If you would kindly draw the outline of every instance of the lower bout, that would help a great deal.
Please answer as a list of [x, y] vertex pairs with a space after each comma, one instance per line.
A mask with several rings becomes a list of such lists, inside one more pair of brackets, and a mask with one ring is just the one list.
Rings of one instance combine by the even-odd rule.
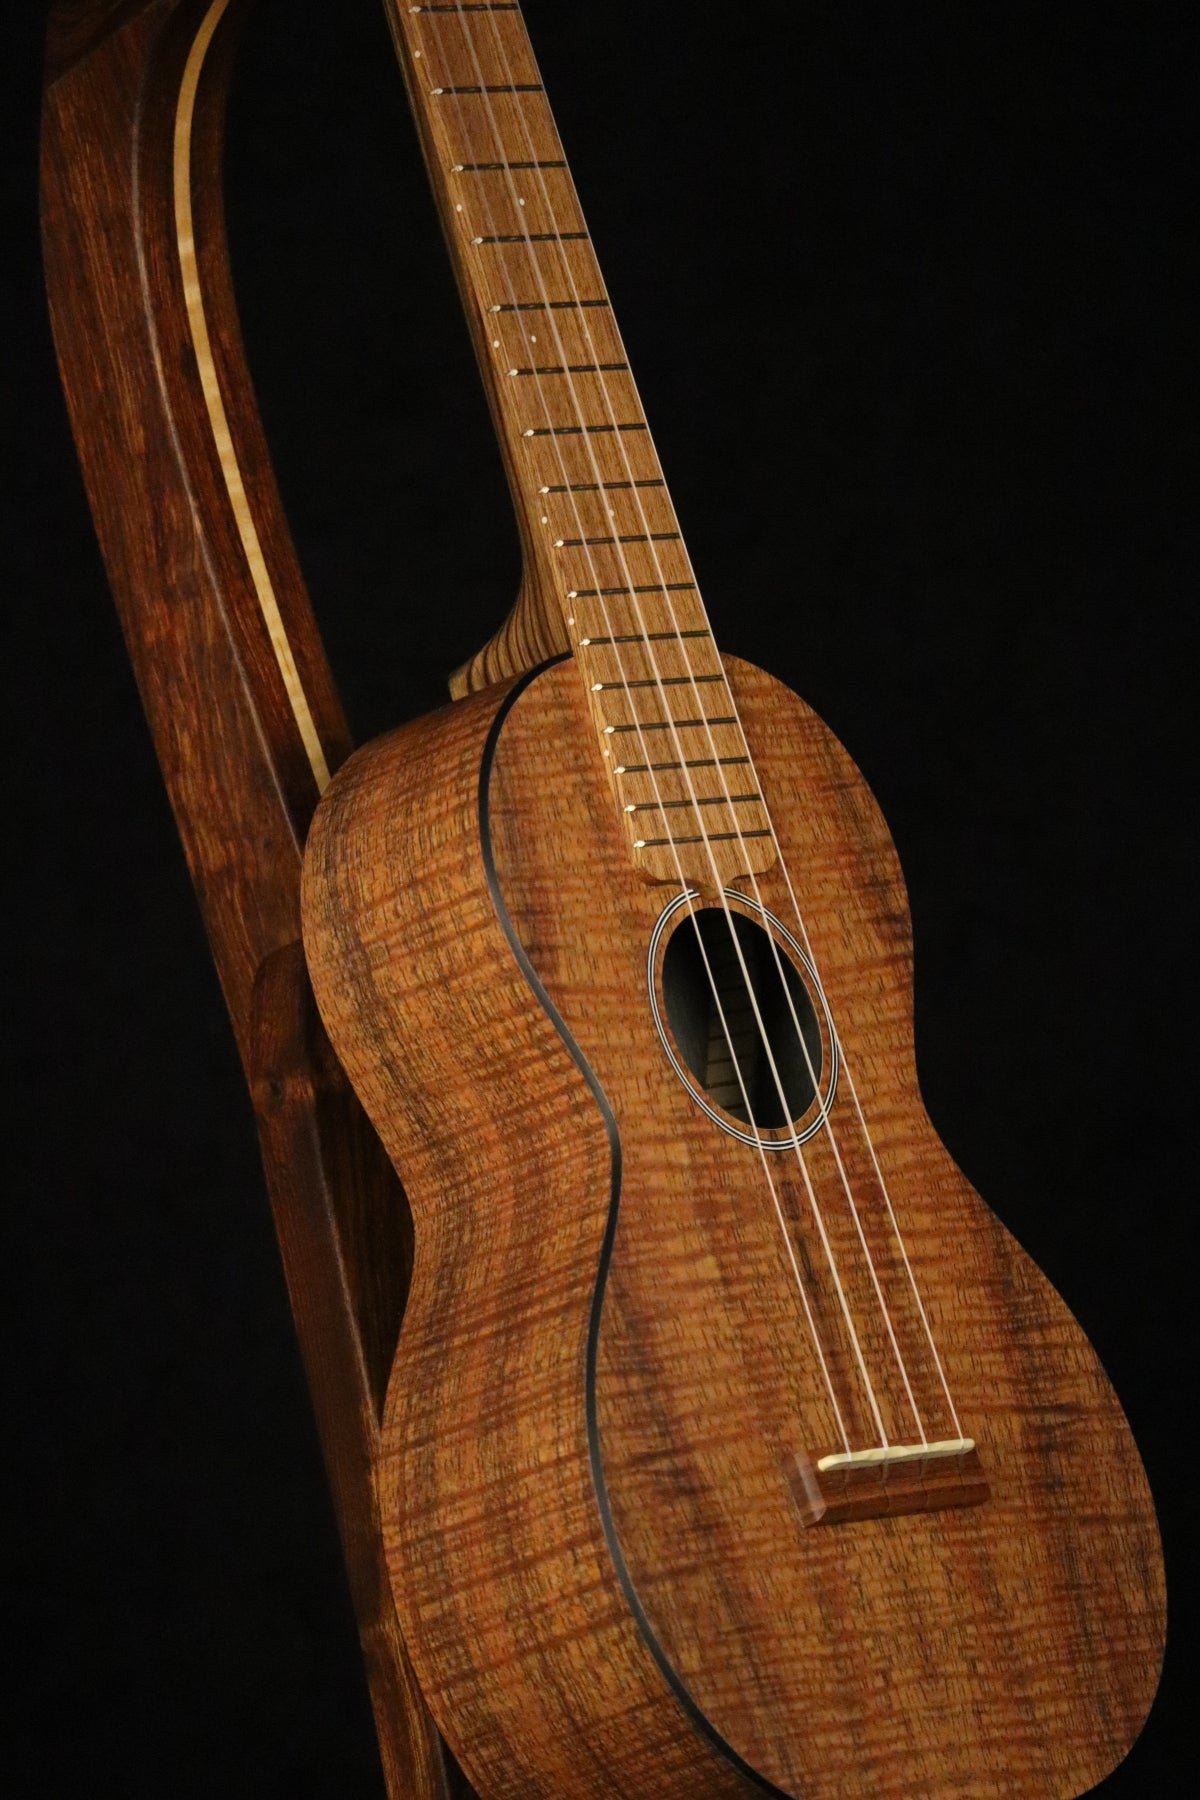
[[389, 1571], [409, 1653], [439, 1728], [467, 1774], [488, 1800], [679, 1800], [742, 1800], [761, 1789], [743, 1779], [686, 1714], [648, 1651], [612, 1562], [585, 1445], [548, 1462], [509, 1455], [475, 1431], [460, 1462], [443, 1436], [441, 1458], [455, 1473], [454, 1491], [443, 1476], [436, 1500], [417, 1511], [401, 1508], [401, 1493], [431, 1492], [427, 1455], [391, 1453], [379, 1470]]

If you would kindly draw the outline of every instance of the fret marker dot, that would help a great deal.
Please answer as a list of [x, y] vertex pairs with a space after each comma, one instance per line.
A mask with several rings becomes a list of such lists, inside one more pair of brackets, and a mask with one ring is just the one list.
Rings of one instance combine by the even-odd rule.
[[456, 206], [456, 211], [460, 213], [463, 212], [464, 208], [462, 203], [458, 203]]
[[492, 340], [492, 347], [497, 348], [501, 347], [501, 340]]
[[548, 523], [548, 515], [540, 515], [540, 523]]

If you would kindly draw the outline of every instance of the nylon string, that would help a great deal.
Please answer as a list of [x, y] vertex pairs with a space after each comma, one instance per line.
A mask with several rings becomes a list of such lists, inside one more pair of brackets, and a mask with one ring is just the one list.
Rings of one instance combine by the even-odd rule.
[[[662, 681], [656, 654], [646, 628], [646, 622], [622, 545], [615, 546], [638, 620], [665, 719], [667, 720], [698, 822], [737, 960], [784, 1117], [791, 1116], [773, 1051], [724, 891], [724, 883], [721, 881], [707, 834], [704, 831], [699, 807], [696, 805], [697, 793], [687, 766], [687, 759], [674, 725], [671, 723], [671, 708]], [[705, 720], [704, 727], [717, 771], [728, 804], [740, 847], [745, 852], [746, 845], [735, 807], [732, 805], [731, 795], [710, 726], [707, 724], [706, 710], [696, 684], [695, 674], [683, 639], [673, 603], [665, 582], [665, 571], [662, 569], [659, 554], [649, 530], [649, 521], [638, 489], [632, 481], [633, 471], [619, 430], [613, 433], [649, 545], [700, 717]], [[889, 1444], [873, 1385], [837, 1266], [837, 1263], [816, 1196], [815, 1189], [797, 1136], [793, 1135], [791, 1142], [803, 1180], [808, 1199], [836, 1288], [842, 1315], [851, 1341], [852, 1349], [867, 1393], [868, 1400], [883, 1445]], [[834, 1145], [837, 1164], [854, 1219], [858, 1234], [914, 1416], [923, 1443], [927, 1438], [886, 1304], [840, 1155], [837, 1152], [833, 1129], [827, 1113], [822, 1122], [829, 1131], [831, 1144]], [[789, 1007], [808, 1071], [820, 1105], [819, 1085], [808, 1048], [795, 1013], [795, 1007], [785, 979], [779, 949], [773, 934], [767, 933], [778, 975]], [[753, 1126], [753, 1114], [745, 1091], [746, 1088], [710, 970], [707, 970], [748, 1115]], [[495, 18], [487, 14], [508, 84], [515, 85], [512, 80], [513, 74]], [[558, 254], [572, 296], [576, 301], [580, 298], [568, 257], [558, 236], [554, 239]], [[539, 264], [526, 228], [523, 226], [525, 247], [545, 300], [546, 295]], [[549, 218], [556, 224], [554, 209], [542, 171], [536, 167], [534, 171]], [[486, 94], [486, 84], [470, 29], [463, 20], [464, 36], [469, 40], [477, 79]], [[539, 161], [524, 111], [519, 106], [516, 110], [532, 160], [536, 164]], [[599, 382], [610, 424], [615, 426], [617, 422], [606, 383], [601, 374]], [[668, 839], [671, 840], [671, 851], [682, 884], [683, 876], [670, 828], [669, 815], [660, 807]], [[585, 424], [573, 382], [568, 373], [567, 378], [578, 423]], [[488, 99], [488, 113], [498, 151], [505, 149], [495, 122], [495, 115]], [[759, 911], [766, 913], [757, 879], [750, 870]], [[565, 369], [567, 362], [560, 337], [551, 312], [549, 315]], [[599, 472], [595, 457], [586, 433], [583, 434], [588, 453], [597, 475]], [[689, 911], [703, 953], [698, 927], [696, 929], [695, 910], [689, 901]], [[661, 798], [652, 770], [650, 773], [656, 801]], [[782, 854], [773, 830], [771, 831], [778, 858], [782, 862]], [[505, 169], [509, 185], [515, 199], [515, 186], [511, 181], [511, 171]], [[764, 1155], [756, 1127], [754, 1135], [760, 1146], [760, 1155]], [[621, 679], [628, 698], [628, 690], [622, 668]], [[647, 754], [645, 759], [648, 765], [652, 758]], [[781, 1227], [787, 1231], [781, 1214]], [[791, 1252], [790, 1237], [788, 1238], [789, 1252]], [[631, 703], [631, 714], [636, 712]], [[515, 209], [520, 217], [520, 208]], [[619, 663], [621, 654], [617, 651]], [[774, 1183], [771, 1183], [774, 1196]]]
[[[789, 1260], [842, 1440], [849, 1450], [849, 1437], [818, 1331], [765, 1149], [755, 1133], [755, 1140]], [[697, 941], [723, 1032], [729, 1045], [737, 1079], [748, 1114], [751, 1110], [746, 1082], [732, 1045], [732, 1039], [706, 949], [697, 929]], [[618, 672], [637, 731], [638, 741], [648, 764], [652, 758], [641, 720], [637, 720], [624, 664], [618, 647], [614, 645], [617, 657]], [[552, 436], [550, 440], [582, 539], [585, 534], [578, 501], [570, 491], [569, 474], [559, 442]], [[690, 886], [684, 878], [676, 844], [668, 829], [671, 852], [683, 896], [694, 924], [695, 913]], [[547, 423], [553, 418], [539, 376], [535, 374], [534, 383]], [[507, 264], [502, 260], [503, 284], [510, 301], [516, 303], [516, 294]], [[598, 570], [590, 546], [585, 545], [585, 556], [596, 586], [600, 586]], [[489, 228], [495, 226], [495, 218], [485, 192], [482, 204]], [[600, 606], [608, 634], [612, 636], [612, 622], [607, 605], [601, 596]], [[534, 263], [542, 300], [548, 299], [540, 268]], [[547, 306], [560, 352], [564, 349], [552, 314]], [[655, 775], [650, 773], [656, 801], [662, 798]], [[462, 106], [455, 96], [461, 128], [463, 121]], [[601, 474], [589, 447], [594, 473]], [[582, 414], [576, 402], [576, 412], [582, 424]], [[493, 129], [493, 135], [499, 143], [499, 134]]]
[[[888, 1440], [877, 1398], [839, 1271], [836, 1260], [806, 1161], [797, 1138], [793, 1136], [791, 1143], [802, 1177], [805, 1189], [834, 1283], [847, 1332], [871, 1410], [882, 1444], [886, 1447]], [[789, 1116], [789, 1110], [775, 1058], [766, 1030], [740, 942], [733, 925], [732, 917], [708, 837], [701, 823], [701, 838], [704, 843], [713, 874], [714, 882], [726, 920], [731, 942], [759, 1033], [762, 1044], [784, 1116]], [[617, 553], [627, 585], [631, 591], [631, 598], [643, 640], [647, 647], [647, 654], [663, 711], [664, 721], [668, 724], [676, 752], [683, 769], [685, 781], [698, 821], [701, 815], [696, 803], [698, 797], [687, 764], [686, 754], [671, 717], [672, 710], [663, 684], [661, 671], [648, 633], [646, 621], [640, 602], [632, 591], [635, 586], [623, 548], [618, 544]], [[463, 20], [463, 33], [470, 49], [477, 79], [484, 96], [493, 137], [499, 152], [505, 149], [502, 137], [497, 127], [495, 112], [486, 91], [487, 86], [479, 59], [477, 47], [472, 32]], [[581, 426], [587, 423], [579, 404], [577, 391], [570, 377], [560, 335], [551, 310], [547, 307], [547, 312], [563, 361], [572, 402], [577, 420]], [[644, 524], [648, 525], [639, 491], [633, 484], [633, 471], [619, 432], [613, 432], [619, 446], [619, 454], [630, 479], [630, 487]], [[522, 240], [539, 285], [544, 302], [547, 298], [540, 265], [533, 249], [527, 226], [522, 225]], [[496, 22], [489, 12], [488, 17], [504, 72], [510, 85], [515, 85], [512, 80], [512, 72]], [[579, 296], [569, 262], [562, 249], [561, 238], [556, 236], [555, 241], [568, 285], [573, 297], [578, 300]], [[533, 162], [537, 163], [536, 146], [532, 139], [527, 120], [522, 110], [518, 106], [517, 114]], [[704, 708], [696, 686], [694, 673], [685, 647], [682, 652], [684, 662], [701, 715], [704, 716]], [[727, 802], [730, 798], [729, 790], [720, 766], [710, 728], [705, 726]], [[600, 386], [610, 423], [615, 426], [617, 422], [606, 383], [601, 379]], [[593, 471], [599, 477], [601, 472], [586, 431], [581, 433]], [[535, 170], [549, 216], [553, 220], [554, 210], [541, 172]], [[680, 873], [682, 884], [682, 874], [669, 823], [668, 815], [663, 811], [664, 828], [671, 843], [672, 856]], [[723, 1026], [729, 1046], [731, 1057], [737, 1070], [740, 1087], [744, 1085], [734, 1049], [727, 1026]], [[515, 201], [517, 197], [505, 156], [501, 156], [507, 183]], [[673, 604], [668, 598], [668, 605], [677, 637], [679, 633], [678, 619], [674, 612]], [[874, 1277], [874, 1267], [860, 1227], [859, 1233], [868, 1262]], [[744, 852], [745, 846], [739, 823], [731, 806], [738, 838]], [[657, 550], [651, 550], [661, 579], [663, 572], [659, 563]], [[900, 1363], [906, 1387], [911, 1395], [911, 1387], [907, 1379], [907, 1372]], [[714, 988], [714, 999], [721, 1010], [710, 970], [710, 983]], [[623, 667], [621, 671], [622, 686], [628, 692]], [[882, 1295], [876, 1276], [875, 1282], [877, 1292], [882, 1304]], [[924, 1435], [919, 1416], [915, 1416], [924, 1441]], [[692, 915], [695, 929], [694, 909], [689, 900], [689, 911]], [[782, 969], [775, 951], [778, 970], [782, 981]], [[753, 1124], [752, 1111], [746, 1099], [747, 1111]], [[780, 1212], [781, 1226], [786, 1233], [786, 1225]], [[801, 1034], [801, 1043], [807, 1057], [807, 1049]], [[794, 1254], [788, 1235], [789, 1253]], [[636, 720], [636, 712], [631, 703], [631, 712]], [[515, 206], [514, 210], [520, 218], [520, 208]], [[645, 761], [650, 762], [651, 758], [647, 753]], [[755, 1139], [761, 1143], [756, 1130]], [[775, 1192], [773, 1180], [771, 1184], [774, 1196]], [[761, 892], [758, 897], [761, 908]], [[685, 641], [680, 638], [681, 647]], [[657, 790], [657, 783], [651, 783]], [[656, 791], [656, 799], [661, 797]]]
[[[671, 716], [672, 709], [667, 698], [659, 665], [647, 630], [645, 617], [636, 595], [631, 596], [665, 719], [670, 728], [700, 831], [713, 870], [715, 888], [720, 896], [732, 944], [785, 1118], [791, 1116], [776, 1061], [725, 895], [707, 833], [704, 832], [699, 807], [695, 804], [698, 796], [688, 768], [687, 759]], [[637, 717], [619, 647], [614, 642], [612, 647], [617, 657], [619, 675], [632, 719], [636, 725], [643, 755], [650, 777], [658, 811], [660, 811], [681, 886], [696, 935], [720, 1022], [729, 1050], [750, 1124], [754, 1124], [747, 1087], [733, 1044], [709, 960], [696, 921], [691, 892], [683, 874], [667, 811], [662, 805], [659, 786], [652, 767], [653, 762], [640, 722]], [[744, 837], [682, 635], [674, 605], [668, 591], [656, 544], [648, 529], [649, 523], [639, 489], [633, 484], [634, 475], [620, 432], [613, 432], [626, 473], [630, 477], [630, 490], [646, 531], [652, 557], [665, 595], [667, 606], [740, 847], [745, 851]], [[829, 1142], [885, 1323], [885, 1325], [922, 1442], [928, 1442], [891, 1317], [862, 1223], [828, 1110], [819, 1121], [829, 1134]], [[835, 1041], [854, 1102], [859, 1124], [868, 1146], [873, 1168], [886, 1204], [891, 1228], [897, 1240], [922, 1322], [957, 1429], [962, 1435], [946, 1382], [945, 1375], [869, 1132], [844, 1049], [830, 1019]], [[791, 1142], [832, 1274], [856, 1360], [884, 1448], [888, 1444], [873, 1385], [872, 1385], [809, 1173], [797, 1136], [793, 1135]], [[822, 1351], [786, 1224], [757, 1127], [753, 1132], [830, 1394], [844, 1436], [840, 1410], [833, 1391], [823, 1350]], [[560, 352], [571, 400], [577, 419], [581, 426], [586, 424], [576, 389], [567, 367], [567, 357], [552, 308], [549, 305], [541, 268], [529, 236], [528, 227], [522, 224], [522, 243], [539, 286], [548, 322]], [[796, 1012], [795, 1004], [784, 973], [782, 954], [773, 933], [768, 932], [772, 956], [814, 1092], [821, 1106], [817, 1073]], [[487, 110], [491, 132], [499, 153], [505, 149], [478, 56], [478, 49], [469, 24], [460, 7], [458, 8], [460, 28], [470, 51]], [[762, 802], [770, 832], [798, 925], [815, 970], [817, 968], [810, 941], [766, 801]], [[496, 20], [487, 12], [497, 50], [511, 85], [511, 67]], [[572, 295], [578, 301], [574, 274], [558, 235], [553, 239]], [[536, 167], [533, 171], [540, 188], [550, 222], [555, 223], [553, 206], [542, 171]], [[580, 433], [600, 491], [604, 489], [599, 479], [601, 472], [587, 432]], [[518, 104], [516, 112], [531, 152], [531, 159], [536, 164], [539, 161], [523, 109]], [[617, 423], [606, 381], [597, 370], [602, 396], [612, 425]], [[760, 887], [754, 869], [747, 869], [761, 915], [766, 912]], [[623, 547], [618, 543], [615, 548], [630, 590], [634, 585]], [[499, 157], [506, 181], [515, 201], [517, 197], [507, 159], [502, 153]], [[552, 419], [538, 374], [533, 377], [547, 422]], [[510, 299], [515, 300], [508, 264], [502, 255], [499, 259]], [[594, 586], [600, 586], [590, 547], [585, 545], [585, 556], [593, 572]], [[585, 535], [577, 501], [571, 496], [571, 505], [578, 524], [581, 539]], [[550, 435], [564, 478], [568, 473], [556, 438]], [[611, 640], [616, 634], [612, 632], [608, 610], [601, 599], [601, 608], [606, 620], [606, 629]], [[485, 184], [482, 198], [490, 216], [491, 209]], [[460, 129], [463, 122], [463, 108], [458, 102]], [[564, 479], [564, 486], [570, 494], [571, 484]], [[734, 700], [735, 717], [738, 709]], [[514, 209], [521, 216], [521, 208]], [[740, 716], [736, 718], [740, 730]]]

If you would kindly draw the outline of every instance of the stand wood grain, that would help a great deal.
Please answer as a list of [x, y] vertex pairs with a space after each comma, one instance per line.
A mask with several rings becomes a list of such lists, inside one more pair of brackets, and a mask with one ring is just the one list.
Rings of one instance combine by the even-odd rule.
[[[219, 174], [225, 91], [240, 8], [177, 0], [65, 0], [51, 13], [44, 103], [42, 193], [46, 277], [60, 366], [98, 536], [255, 1105], [268, 1184], [358, 1621], [391, 1800], [466, 1800], [473, 1792], [443, 1747], [410, 1669], [383, 1564], [374, 1481], [383, 1393], [404, 1307], [412, 1226], [403, 1192], [332, 1055], [316, 1016], [298, 943], [299, 856], [319, 786], [261, 601], [265, 570], [325, 761], [335, 769], [352, 747], [280, 505], [243, 355], [226, 257]], [[189, 146], [196, 274], [241, 494], [233, 494], [200, 373], [178, 249], [177, 134], [181, 85], [195, 81]], [[247, 512], [261, 551], [261, 567], [246, 553]], [[206, 27], [213, 39], [202, 60], [192, 53]]]

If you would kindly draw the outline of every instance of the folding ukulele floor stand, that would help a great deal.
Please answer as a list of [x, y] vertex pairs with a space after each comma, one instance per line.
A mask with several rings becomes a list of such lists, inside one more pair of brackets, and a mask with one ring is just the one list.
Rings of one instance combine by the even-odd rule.
[[46, 277], [62, 376], [99, 539], [253, 1098], [280, 1247], [334, 1500], [391, 1800], [468, 1800], [474, 1794], [440, 1741], [406, 1657], [384, 1565], [373, 1477], [384, 1391], [403, 1310], [412, 1235], [404, 1194], [327, 1045], [312, 1000], [299, 941], [298, 884], [303, 841], [321, 785], [352, 748], [277, 493], [245, 364], [227, 264], [218, 170], [237, 0], [61, 0], [51, 18], [44, 110], [42, 183]]

